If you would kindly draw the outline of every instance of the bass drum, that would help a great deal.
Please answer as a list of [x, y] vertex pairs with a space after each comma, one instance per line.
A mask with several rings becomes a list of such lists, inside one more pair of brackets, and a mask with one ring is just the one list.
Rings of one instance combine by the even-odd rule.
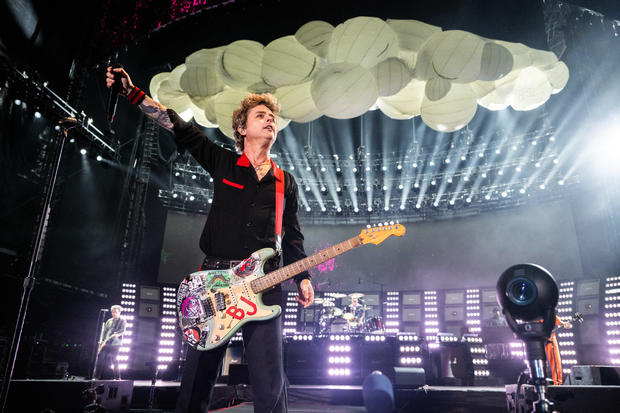
[[365, 328], [367, 332], [383, 332], [384, 327], [383, 325], [382, 318], [380, 317], [374, 317], [367, 319], [365, 323]]
[[330, 325], [329, 330], [329, 332], [334, 333], [345, 333], [349, 332], [349, 325], [347, 321], [340, 318], [336, 319], [334, 319]]

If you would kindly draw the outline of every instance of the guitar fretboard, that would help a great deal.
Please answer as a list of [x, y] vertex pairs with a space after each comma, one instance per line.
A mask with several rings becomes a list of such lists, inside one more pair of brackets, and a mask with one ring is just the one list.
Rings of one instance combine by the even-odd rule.
[[253, 292], [258, 293], [264, 291], [292, 277], [339, 255], [362, 245], [361, 239], [357, 236], [318, 252], [312, 255], [267, 274], [250, 282]]

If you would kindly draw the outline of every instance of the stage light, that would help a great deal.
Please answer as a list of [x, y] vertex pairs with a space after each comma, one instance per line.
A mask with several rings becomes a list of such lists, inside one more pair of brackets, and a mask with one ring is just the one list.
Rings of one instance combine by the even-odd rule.
[[311, 209], [308, 205], [306, 208], [307, 213], [308, 212], [312, 211], [311, 210]]
[[564, 185], [565, 181], [564, 183], [564, 180], [559, 180], [558, 183], [560, 186]]
[[372, 212], [372, 210], [373, 210], [371, 206], [368, 206], [367, 210], [369, 211], [367, 212]]
[[309, 166], [307, 166], [306, 169], [306, 171], [311, 171], [311, 167]]
[[193, 174], [191, 178], [193, 179], [191, 180], [196, 180], [197, 178], [198, 177], [194, 174], [194, 176]]
[[415, 205], [416, 209], [420, 209], [421, 208], [421, 204], [417, 204]]
[[15, 99], [14, 102], [15, 105], [20, 106], [22, 103], [21, 99]]
[[491, 198], [492, 197], [488, 194], [487, 193], [484, 197], [485, 200], [490, 200]]
[[434, 160], [433, 162], [432, 159], [429, 163], [429, 166], [435, 166]]
[[469, 177], [467, 176], [465, 176], [464, 179], [464, 181], [467, 181], [465, 182], [469, 181]]
[[355, 167], [353, 167], [352, 171], [355, 173], [359, 170]]
[[322, 173], [326, 172], [326, 168], [325, 167], [321, 167], [320, 171], [321, 169], [321, 172], [324, 172]]
[[516, 171], [519, 172], [521, 172], [522, 168], [521, 170], [521, 167], [517, 166], [519, 167], [516, 167]]
[[189, 198], [190, 201], [194, 201], [195, 199], [194, 195], [191, 195]]
[[355, 207], [354, 210], [355, 213], [358, 213], [359, 212], [359, 208], [357, 207]]
[[306, 186], [305, 189], [306, 192], [309, 192], [311, 188], [309, 187], [311, 186]]
[[506, 196], [507, 198], [507, 194], [508, 195], [506, 191], [503, 191], [501, 194], [501, 196], [505, 198]]
[[535, 165], [536, 168], [539, 168], [541, 166], [540, 162], [536, 162]]
[[559, 161], [556, 157], [553, 161], [554, 164], [558, 164]]
[[415, 183], [414, 184], [414, 188], [419, 188], [419, 183], [417, 182]]
[[356, 192], [358, 192], [358, 188], [356, 185], [354, 188], [353, 186], [353, 191]]
[[501, 152], [501, 150], [500, 149], [496, 149], [495, 153], [498, 154], [502, 153]]
[[518, 191], [522, 194], [525, 194], [526, 190], [523, 188], [522, 188]]
[[436, 180], [432, 179], [430, 184], [433, 186], [437, 185], [436, 184]]
[[289, 167], [290, 170], [295, 170], [295, 166], [294, 165], [290, 165], [290, 169]]
[[454, 205], [455, 203], [455, 202], [452, 198], [449, 202], [450, 205]]
[[96, 159], [99, 163], [103, 158], [100, 156], [102, 155], [97, 155]]
[[478, 156], [481, 158], [484, 157], [484, 153], [482, 152], [480, 152]]
[[413, 163], [412, 166], [413, 168], [417, 168], [418, 164], [417, 163]]
[[75, 138], [72, 138], [68, 141], [71, 143], [75, 143]]
[[512, 148], [513, 151], [516, 151], [517, 150], [517, 146], [515, 145], [513, 145]]
[[501, 175], [499, 176], [503, 175], [503, 170], [500, 169], [498, 172], [498, 175]]
[[87, 150], [85, 149], [81, 149], [80, 152], [82, 155], [86, 155], [87, 154]]
[[43, 116], [42, 115], [39, 111], [35, 111], [34, 113], [34, 117], [37, 119], [39, 119]]
[[445, 159], [445, 163], [448, 164], [450, 164], [450, 159]]
[[466, 197], [466, 202], [469, 203], [471, 203], [472, 200], [469, 196], [467, 199]]
[[397, 167], [398, 170], [402, 170], [402, 165], [400, 164], [398, 164]]
[[487, 176], [487, 174], [486, 173], [482, 173], [481, 177], [484, 178], [488, 177]]
[[538, 187], [542, 190], [543, 190], [547, 187], [543, 184], [542, 184]]

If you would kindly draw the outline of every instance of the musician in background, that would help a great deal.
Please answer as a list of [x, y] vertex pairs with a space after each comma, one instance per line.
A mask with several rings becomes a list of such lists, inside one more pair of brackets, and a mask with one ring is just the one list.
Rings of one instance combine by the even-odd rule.
[[486, 321], [484, 326], [487, 327], [507, 327], [507, 323], [504, 317], [501, 313], [499, 308], [495, 307], [493, 310], [493, 314], [492, 317], [487, 320]]
[[549, 369], [550, 369], [554, 385], [561, 385], [563, 382], [563, 371], [560, 353], [555, 331], [560, 328], [565, 328], [569, 329], [572, 328], [572, 323], [568, 320], [563, 320], [558, 316], [556, 315], [555, 327], [550, 337], [547, 341], [545, 348]]
[[122, 337], [126, 329], [127, 322], [121, 317], [122, 309], [121, 305], [114, 305], [110, 308], [112, 317], [105, 322], [100, 336], [98, 352], [99, 352], [94, 377], [96, 379], [103, 379], [105, 371], [114, 365], [112, 376], [116, 379], [120, 379], [120, 372], [117, 359], [122, 341]]
[[359, 301], [358, 297], [353, 296], [351, 299], [351, 303], [349, 306], [349, 311], [353, 317], [349, 322], [352, 326], [353, 329], [357, 329], [362, 327], [364, 322], [365, 316], [365, 312], [364, 307]]

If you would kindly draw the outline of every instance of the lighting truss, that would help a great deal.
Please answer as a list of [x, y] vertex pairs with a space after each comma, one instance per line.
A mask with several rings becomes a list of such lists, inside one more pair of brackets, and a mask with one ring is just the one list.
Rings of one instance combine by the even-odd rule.
[[[556, 332], [560, 354], [562, 359], [563, 371], [566, 375], [571, 373], [571, 367], [578, 364], [577, 355], [574, 330], [564, 329]], [[560, 283], [559, 298], [557, 309], [558, 315], [562, 318], [567, 318], [571, 317], [575, 310], [574, 299], [574, 281], [565, 281]]]
[[605, 300], [604, 310], [606, 340], [608, 345], [609, 357], [610, 364], [620, 366], [620, 276], [615, 276], [606, 278], [604, 301]]
[[[300, 218], [308, 223], [330, 223], [334, 222], [365, 223], [370, 219], [397, 218], [403, 222], [445, 217], [475, 215], [485, 211], [523, 205], [534, 200], [541, 201], [556, 199], [564, 196], [567, 187], [579, 183], [579, 176], [575, 174], [566, 175], [562, 172], [566, 162], [555, 143], [556, 139], [552, 129], [548, 128], [517, 136], [489, 139], [468, 140], [460, 147], [445, 145], [425, 154], [420, 148], [404, 152], [380, 153], [368, 153], [364, 151], [346, 155], [322, 155], [308, 150], [298, 153], [289, 152], [273, 154], [280, 166], [294, 174], [299, 188]], [[207, 213], [213, 198], [213, 179], [189, 156], [179, 158], [172, 166], [170, 187], [160, 189], [159, 197], [166, 207], [189, 212]]]
[[120, 303], [123, 309], [122, 317], [126, 322], [126, 330], [123, 337], [117, 358], [118, 368], [119, 370], [123, 371], [127, 370], [130, 364], [133, 337], [135, 329], [136, 299], [136, 284], [124, 283], [121, 289]]
[[83, 112], [73, 107], [67, 102], [47, 86], [47, 82], [43, 82], [33, 78], [25, 71], [21, 71], [14, 67], [3, 67], [7, 72], [7, 87], [19, 94], [22, 101], [28, 103], [39, 106], [58, 120], [69, 117], [75, 118], [76, 124], [72, 129], [87, 139], [98, 149], [112, 158], [118, 159], [119, 142], [107, 136], [98, 128], [93, 124], [93, 119]]

